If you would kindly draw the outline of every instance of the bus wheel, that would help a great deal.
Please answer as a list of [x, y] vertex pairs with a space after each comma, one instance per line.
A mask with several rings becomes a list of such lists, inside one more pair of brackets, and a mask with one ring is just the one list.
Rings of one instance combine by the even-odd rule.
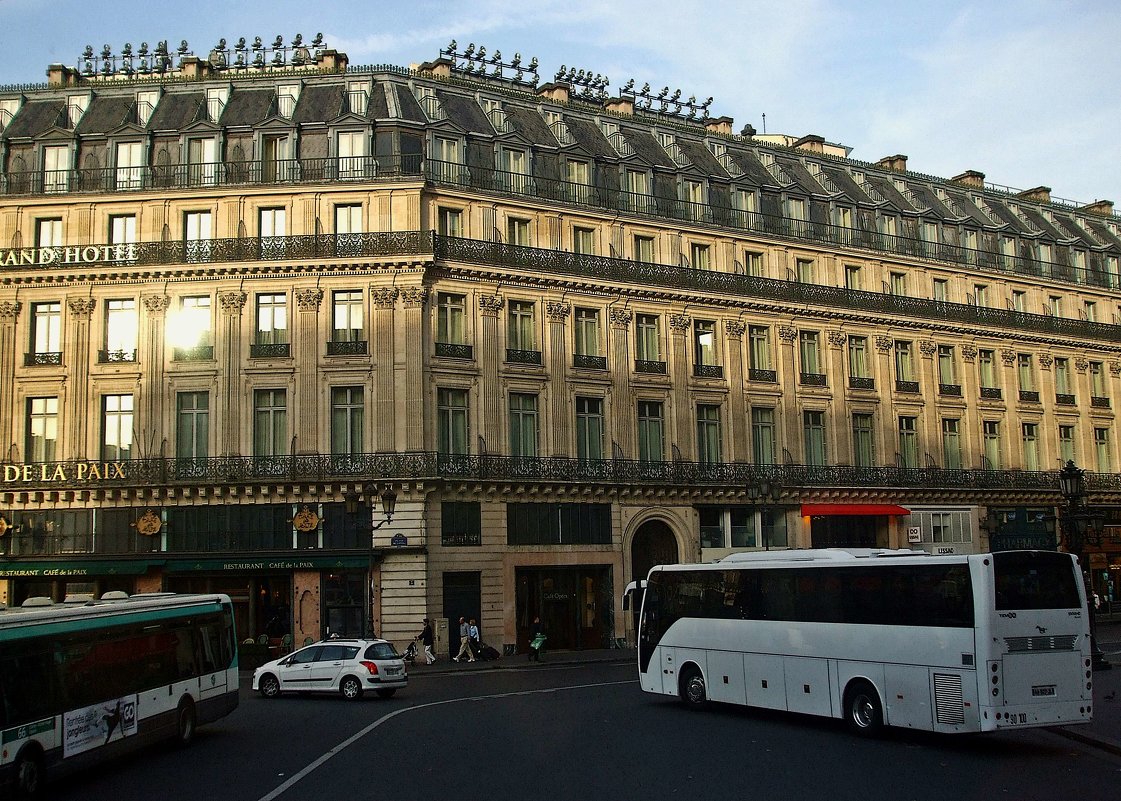
[[707, 699], [707, 693], [704, 678], [700, 670], [694, 666], [689, 666], [682, 672], [680, 682], [680, 696], [688, 704], [695, 707], [703, 706]]
[[38, 799], [42, 797], [43, 788], [45, 777], [42, 755], [33, 748], [28, 748], [17, 757], [15, 770], [16, 790], [16, 798], [21, 799]]
[[266, 698], [275, 698], [279, 696], [280, 692], [280, 686], [278, 678], [271, 674], [266, 674], [259, 680], [259, 691], [262, 696]]
[[859, 681], [850, 685], [846, 693], [844, 706], [846, 723], [852, 731], [863, 736], [872, 736], [879, 732], [883, 725], [883, 716], [882, 707], [876, 690], [869, 682]]
[[176, 745], [185, 746], [192, 742], [196, 733], [197, 716], [194, 702], [189, 698], [184, 698], [179, 704], [177, 716], [177, 722]]
[[363, 692], [361, 684], [354, 676], [347, 676], [342, 681], [340, 685], [340, 692], [347, 700], [356, 700], [362, 697]]

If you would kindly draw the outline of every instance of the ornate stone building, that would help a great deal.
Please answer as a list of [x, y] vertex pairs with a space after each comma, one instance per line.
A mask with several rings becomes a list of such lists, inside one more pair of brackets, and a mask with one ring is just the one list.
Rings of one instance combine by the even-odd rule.
[[[160, 48], [84, 54], [77, 67], [50, 66], [46, 85], [0, 88], [0, 592], [6, 600], [110, 591], [221, 590], [236, 598], [242, 637], [281, 639], [375, 630], [400, 643], [419, 631], [421, 618], [479, 617], [486, 641], [521, 650], [533, 615], [542, 615], [554, 648], [603, 647], [629, 635], [619, 599], [625, 585], [656, 562], [709, 560], [739, 549], [842, 545], [964, 550], [1056, 546], [1057, 467], [1071, 458], [1086, 468], [1095, 505], [1121, 504], [1114, 408], [1121, 372], [1121, 222], [1107, 201], [1083, 207], [1050, 198], [1048, 189], [1002, 191], [971, 170], [948, 180], [909, 171], [903, 155], [863, 163], [821, 137], [758, 136], [696, 102], [627, 85], [610, 97], [602, 79], [566, 71], [541, 84], [533, 63], [450, 48], [418, 68], [356, 67], [319, 41], [217, 47], [204, 57]], [[1119, 576], [1107, 544], [1095, 558], [1095, 583], [1111, 592]], [[390, 520], [378, 501], [396, 497]]]

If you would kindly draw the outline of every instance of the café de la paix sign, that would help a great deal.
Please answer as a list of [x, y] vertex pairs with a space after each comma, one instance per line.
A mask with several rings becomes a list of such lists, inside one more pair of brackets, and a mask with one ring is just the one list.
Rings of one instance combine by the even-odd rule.
[[70, 481], [97, 481], [123, 479], [127, 478], [125, 461], [109, 462], [45, 463], [17, 464], [4, 464], [2, 472], [2, 482], [6, 485], [24, 483], [62, 483]]
[[136, 243], [122, 244], [26, 248], [5, 249], [0, 248], [0, 267], [41, 266], [62, 266], [88, 264], [106, 262], [135, 262], [138, 257]]

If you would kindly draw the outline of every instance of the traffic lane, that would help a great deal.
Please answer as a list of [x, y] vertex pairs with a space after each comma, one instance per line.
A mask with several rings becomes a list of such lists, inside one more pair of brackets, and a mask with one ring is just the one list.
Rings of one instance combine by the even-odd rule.
[[[51, 783], [48, 797], [62, 801], [111, 798], [115, 801], [150, 801], [156, 787], [161, 801], [241, 801], [262, 796], [319, 757], [323, 753], [385, 715], [417, 704], [485, 692], [513, 691], [550, 685], [557, 681], [556, 676], [579, 672], [579, 667], [528, 666], [523, 670], [475, 670], [468, 673], [411, 675], [409, 686], [390, 699], [378, 699], [372, 692], [359, 701], [347, 701], [338, 695], [306, 695], [286, 694], [277, 699], [264, 699], [251, 691], [249, 676], [242, 676], [239, 707], [227, 717], [199, 728], [195, 742], [183, 750], [160, 743]], [[634, 668], [628, 664], [626, 674], [633, 677]]]
[[552, 799], [706, 797], [773, 795], [793, 799], [891, 799], [943, 801], [948, 797], [990, 801], [995, 796], [1035, 801], [1116, 799], [1121, 759], [1087, 749], [1039, 729], [980, 736], [948, 736], [894, 730], [882, 739], [866, 740], [852, 736], [839, 721], [726, 706], [691, 711], [674, 700], [645, 695], [634, 682], [470, 698], [453, 703], [419, 706], [384, 722], [275, 798], [281, 801], [345, 794], [352, 799], [444, 796], [517, 800], [529, 795]]

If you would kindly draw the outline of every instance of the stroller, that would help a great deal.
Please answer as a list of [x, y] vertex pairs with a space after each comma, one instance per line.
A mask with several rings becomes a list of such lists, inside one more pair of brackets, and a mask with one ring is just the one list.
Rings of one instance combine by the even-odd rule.
[[417, 640], [414, 638], [410, 643], [401, 657], [407, 664], [415, 664], [416, 659], [418, 652]]

